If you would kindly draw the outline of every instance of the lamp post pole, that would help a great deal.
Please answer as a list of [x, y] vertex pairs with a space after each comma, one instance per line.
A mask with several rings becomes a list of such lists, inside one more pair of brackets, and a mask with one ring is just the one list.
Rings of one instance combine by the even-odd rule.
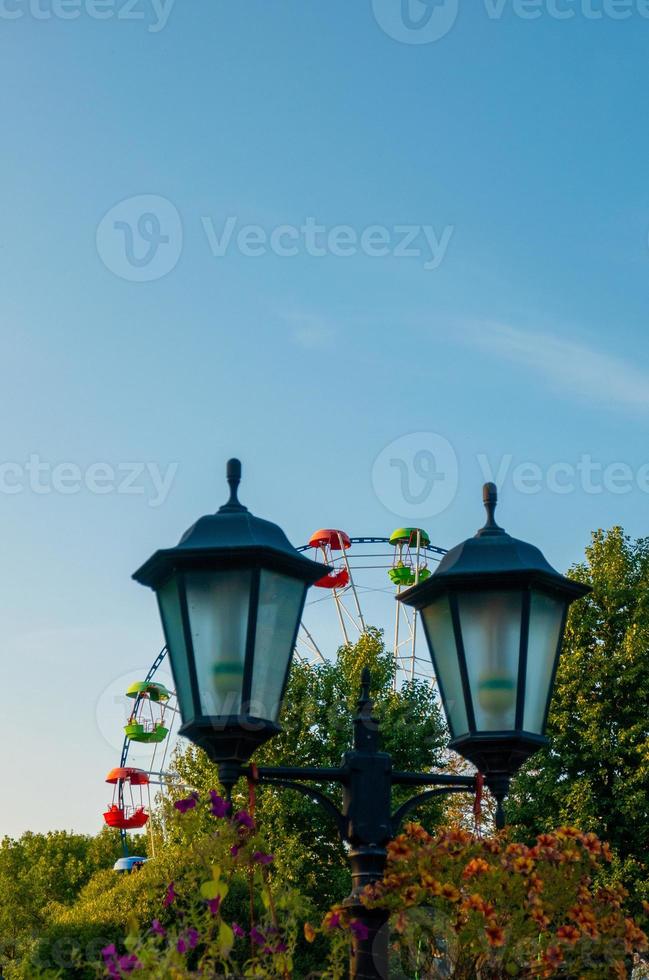
[[[334, 820], [341, 840], [347, 845], [352, 877], [352, 891], [342, 904], [352, 918], [361, 925], [351, 951], [350, 980], [388, 980], [388, 914], [380, 909], [368, 909], [361, 900], [365, 887], [383, 878], [387, 856], [387, 846], [397, 833], [400, 823], [408, 813], [432, 797], [450, 793], [475, 792], [476, 778], [428, 773], [414, 773], [393, 771], [391, 755], [380, 750], [380, 729], [370, 694], [370, 671], [365, 667], [362, 676], [362, 687], [353, 724], [353, 747], [343, 755], [341, 767], [331, 769], [280, 767], [245, 768], [226, 762], [218, 764], [219, 777], [229, 798], [237, 778], [244, 775], [265, 784], [293, 789], [317, 801]], [[435, 788], [423, 790], [394, 811], [392, 807], [392, 788], [395, 784]], [[343, 790], [343, 802], [341, 810], [314, 783], [339, 783]]]

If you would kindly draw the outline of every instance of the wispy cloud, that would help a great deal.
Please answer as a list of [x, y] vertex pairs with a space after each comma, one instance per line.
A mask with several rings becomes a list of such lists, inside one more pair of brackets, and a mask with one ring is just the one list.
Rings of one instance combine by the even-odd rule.
[[459, 331], [462, 341], [500, 358], [506, 358], [539, 374], [564, 393], [587, 400], [601, 402], [627, 409], [649, 409], [649, 372], [617, 356], [599, 351], [585, 344], [547, 333], [514, 327], [507, 324], [487, 321], [467, 324]]

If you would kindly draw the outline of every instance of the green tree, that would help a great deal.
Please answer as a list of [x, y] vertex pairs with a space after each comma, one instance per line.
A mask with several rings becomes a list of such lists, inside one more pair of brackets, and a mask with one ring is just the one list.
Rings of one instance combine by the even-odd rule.
[[32, 947], [35, 938], [41, 933], [47, 920], [49, 907], [54, 901], [66, 906], [74, 901], [82, 888], [99, 869], [111, 867], [119, 853], [119, 839], [116, 833], [105, 830], [95, 838], [61, 831], [45, 834], [26, 833], [18, 840], [4, 838], [0, 844], [0, 892], [2, 899], [0, 906], [0, 962], [4, 967], [21, 961]]
[[549, 748], [533, 757], [515, 781], [507, 810], [508, 820], [517, 825], [522, 834], [532, 835], [566, 823], [595, 832], [610, 843], [616, 856], [616, 876], [648, 898], [647, 857], [649, 850], [649, 539], [630, 540], [618, 526], [608, 530], [594, 533], [584, 562], [571, 569], [571, 577], [591, 585], [594, 592], [573, 606], [568, 619], [565, 642], [548, 723]]
[[[426, 771], [443, 765], [446, 732], [434, 690], [426, 683], [415, 681], [404, 684], [398, 692], [394, 690], [394, 658], [385, 649], [380, 630], [369, 628], [356, 643], [340, 647], [334, 662], [311, 667], [297, 663], [293, 665], [280, 721], [284, 731], [255, 755], [257, 765], [337, 766], [352, 740], [352, 717], [360, 689], [360, 673], [366, 665], [372, 671], [372, 691], [382, 728], [384, 749], [393, 755], [395, 768]], [[316, 803], [297, 792], [261, 786], [258, 791], [258, 813], [263, 832], [274, 853], [278, 871], [323, 911], [351, 890], [346, 856], [332, 821]], [[216, 770], [203, 753], [191, 746], [176, 757], [175, 767], [184, 784], [203, 792], [216, 784]], [[419, 810], [419, 815], [430, 827], [439, 824], [444, 804], [437, 802]], [[342, 802], [339, 786], [322, 786], [335, 803]], [[248, 803], [247, 796], [238, 799], [242, 806]], [[401, 794], [394, 793], [395, 805]]]

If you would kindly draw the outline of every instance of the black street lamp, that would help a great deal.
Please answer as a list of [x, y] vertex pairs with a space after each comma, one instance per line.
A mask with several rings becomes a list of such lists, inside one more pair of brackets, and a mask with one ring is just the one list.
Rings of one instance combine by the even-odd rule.
[[[236, 499], [242, 466], [236, 459], [226, 466], [231, 498], [215, 515], [201, 517], [174, 548], [157, 551], [133, 576], [156, 591], [183, 722], [180, 733], [204, 749], [218, 767], [220, 780], [229, 795], [240, 776], [254, 776], [247, 764], [256, 749], [275, 734], [307, 588], [330, 570], [296, 552], [278, 526], [252, 516]], [[525, 758], [544, 743], [543, 730], [568, 603], [588, 590], [555, 573], [536, 549], [510, 538], [494, 523], [495, 487], [487, 484], [488, 523], [477, 537], [448, 553], [433, 577], [399, 597], [421, 610], [453, 738], [451, 745], [483, 769], [500, 805], [511, 775]], [[293, 789], [317, 801], [334, 820], [342, 841], [347, 845], [354, 887], [344, 906], [367, 927], [367, 938], [355, 941], [350, 964], [351, 980], [386, 980], [388, 973], [388, 932], [386, 912], [366, 909], [360, 899], [365, 886], [382, 878], [386, 863], [386, 849], [406, 814], [435, 795], [476, 790], [475, 777], [393, 771], [391, 755], [380, 751], [378, 725], [370, 695], [370, 676], [366, 669], [354, 724], [354, 743], [337, 768], [256, 768], [254, 778], [267, 784]], [[391, 790], [393, 786], [434, 787], [422, 791], [393, 811]], [[344, 801], [340, 810], [314, 783], [341, 784]]]
[[510, 780], [527, 758], [547, 744], [546, 723], [570, 603], [590, 592], [590, 587], [564, 577], [551, 567], [537, 547], [509, 536], [494, 520], [498, 491], [492, 482], [482, 488], [488, 522], [476, 535], [446, 553], [435, 573], [425, 582], [402, 593], [398, 599], [420, 611], [452, 739], [449, 746], [472, 762], [485, 776], [485, 780], [498, 801], [497, 826], [504, 826], [502, 802], [507, 794]]
[[280, 731], [277, 722], [308, 587], [331, 569], [296, 552], [279, 526], [255, 517], [238, 501], [237, 490], [241, 475], [241, 463], [233, 458], [226, 466], [231, 499], [215, 514], [203, 516], [185, 533], [176, 547], [157, 551], [132, 577], [156, 591], [183, 723], [180, 733], [204, 749], [215, 764], [232, 764], [236, 779], [239, 765], [247, 763], [255, 749]]

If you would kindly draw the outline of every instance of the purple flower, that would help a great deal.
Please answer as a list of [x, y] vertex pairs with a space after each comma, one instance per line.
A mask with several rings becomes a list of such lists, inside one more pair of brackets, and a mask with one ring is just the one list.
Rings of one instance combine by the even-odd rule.
[[196, 807], [197, 799], [197, 795], [192, 794], [189, 798], [178, 800], [174, 803], [174, 807], [181, 813], [183, 814]]
[[250, 829], [254, 829], [255, 825], [253, 819], [247, 811], [241, 810], [235, 814], [235, 820], [241, 825], [246, 827]]
[[135, 953], [130, 955], [125, 955], [119, 958], [118, 963], [119, 969], [124, 973], [129, 973], [136, 969], [141, 969], [142, 965]]
[[218, 818], [222, 818], [226, 817], [231, 808], [231, 804], [227, 801], [217, 794], [215, 790], [210, 790], [209, 793], [211, 801], [211, 811], [212, 815]]
[[218, 896], [213, 899], [207, 900], [207, 907], [210, 912], [212, 916], [216, 916], [219, 911], [222, 897]]
[[250, 938], [253, 943], [260, 946], [264, 946], [266, 941], [264, 936], [254, 925], [250, 931]]
[[233, 845], [230, 849], [230, 852], [231, 856], [236, 858], [238, 854], [240, 849], [237, 845]]
[[252, 856], [254, 861], [255, 861], [262, 865], [266, 865], [271, 864], [274, 858], [273, 855], [264, 853], [260, 851], [255, 851]]
[[182, 954], [186, 953], [187, 951], [195, 948], [199, 942], [200, 936], [199, 932], [194, 928], [192, 927], [187, 930], [185, 934], [180, 936], [177, 941], [176, 946], [177, 951]]
[[107, 975], [112, 978], [121, 978], [121, 973], [115, 961], [115, 957], [117, 956], [117, 951], [114, 944], [111, 944], [101, 950]]
[[174, 882], [172, 881], [168, 886], [166, 894], [163, 900], [163, 907], [167, 908], [174, 902], [177, 897], [174, 887]]
[[236, 938], [241, 938], [245, 937], [246, 933], [244, 929], [235, 922], [232, 922], [231, 926], [234, 934]]
[[351, 920], [349, 927], [356, 939], [363, 941], [367, 939], [369, 935], [369, 931], [366, 925], [359, 920]]
[[151, 925], [151, 932], [159, 936], [164, 937], [166, 934], [166, 930], [162, 926], [158, 919], [153, 919]]
[[288, 951], [288, 945], [283, 941], [279, 941], [281, 942], [277, 943], [273, 950], [274, 953], [282, 953]]

